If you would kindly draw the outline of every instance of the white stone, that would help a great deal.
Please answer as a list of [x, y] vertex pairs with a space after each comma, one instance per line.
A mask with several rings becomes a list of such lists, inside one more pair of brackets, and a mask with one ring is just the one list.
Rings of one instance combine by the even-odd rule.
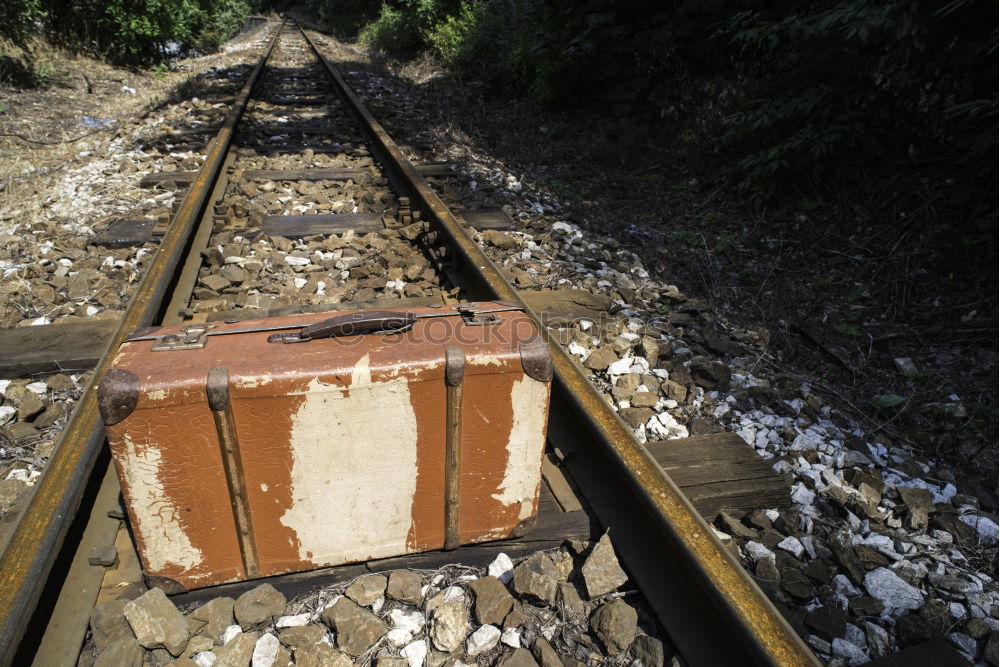
[[882, 567], [869, 571], [864, 578], [864, 586], [870, 595], [882, 601], [888, 611], [919, 609], [923, 604], [923, 597], [920, 590], [910, 585], [890, 570]]
[[412, 611], [408, 612], [402, 609], [393, 609], [389, 615], [391, 623], [393, 628], [407, 631], [414, 634], [423, 629], [425, 622], [423, 614], [419, 611]]
[[469, 636], [466, 642], [466, 652], [471, 657], [475, 657], [493, 648], [497, 644], [501, 637], [502, 633], [496, 626], [490, 625], [483, 625]]
[[844, 574], [838, 574], [833, 577], [832, 583], [835, 591], [836, 592], [847, 597], [855, 597], [859, 596], [863, 593], [857, 588], [853, 584]]
[[488, 566], [488, 575], [496, 577], [502, 583], [506, 584], [511, 580], [514, 568], [514, 564], [508, 555], [504, 553], [500, 553]]
[[755, 562], [758, 561], [762, 558], [775, 558], [775, 553], [761, 543], [754, 541], [748, 541], [742, 547]]
[[215, 664], [217, 657], [212, 651], [203, 651], [196, 654], [192, 657], [192, 662], [193, 662], [200, 667], [211, 667]]
[[427, 643], [423, 640], [417, 640], [404, 647], [400, 652], [401, 656], [405, 659], [410, 667], [422, 667], [428, 651]]
[[804, 451], [816, 449], [820, 449], [822, 443], [807, 434], [799, 434], [788, 447], [792, 451]]
[[386, 639], [393, 647], [398, 648], [404, 647], [412, 641], [413, 637], [413, 633], [408, 630], [398, 628], [394, 628], [386, 633]]
[[0, 406], [0, 425], [4, 425], [12, 421], [17, 413], [16, 409], [10, 406]]
[[613, 363], [608, 366], [607, 371], [608, 375], [621, 375], [630, 372], [632, 366], [635, 361], [635, 359], [627, 355], [626, 356]]
[[278, 651], [281, 645], [277, 637], [270, 633], [266, 633], [257, 640], [252, 656], [252, 667], [271, 667], [276, 660]]
[[36, 394], [43, 395], [47, 392], [48, 386], [43, 382], [33, 382], [28, 384], [25, 388], [29, 391]]
[[238, 635], [242, 633], [242, 629], [240, 625], [232, 625], [227, 627], [220, 638], [222, 645], [226, 644], [232, 639]]
[[991, 544], [998, 544], [998, 524], [991, 519], [987, 517], [974, 514], [963, 514], [958, 517], [959, 520], [976, 529], [982, 541]]
[[971, 660], [974, 660], [978, 652], [978, 648], [976, 640], [969, 636], [963, 633], [949, 633], [947, 636], [948, 640], [962, 652]]
[[865, 633], [860, 627], [849, 622], [846, 626], [844, 638], [855, 645], [863, 648], [867, 645], [867, 641]]
[[894, 560], [900, 560], [902, 557], [895, 549], [893, 541], [889, 536], [876, 533], [871, 533], [864, 539], [863, 544], [870, 547]]
[[812, 505], [815, 499], [815, 493], [807, 488], [803, 483], [796, 483], [792, 488], [791, 497], [792, 501], [804, 505]]
[[501, 642], [504, 644], [513, 648], [519, 648], [521, 645], [521, 630], [516, 627], [510, 627], [503, 630], [501, 637]]
[[311, 263], [311, 259], [290, 255], [289, 255], [284, 258], [285, 263], [290, 266], [305, 266]]
[[868, 656], [863, 649], [850, 642], [840, 638], [834, 638], [831, 645], [834, 656], [845, 659], [852, 667], [866, 663], [870, 661]]
[[804, 548], [800, 541], [794, 536], [788, 536], [778, 543], [777, 547], [789, 552], [797, 558], [801, 556], [804, 551]]
[[301, 627], [309, 624], [310, 620], [310, 614], [306, 613], [301, 614], [284, 616], [279, 617], [276, 621], [276, 628]]

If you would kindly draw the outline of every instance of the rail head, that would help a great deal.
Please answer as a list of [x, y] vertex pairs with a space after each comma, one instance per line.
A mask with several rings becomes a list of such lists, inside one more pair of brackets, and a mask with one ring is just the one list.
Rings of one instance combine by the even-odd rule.
[[236, 126], [284, 26], [284, 21], [278, 28], [233, 104], [220, 131], [213, 141], [201, 171], [191, 185], [123, 316], [106, 353], [99, 362], [55, 447], [49, 461], [0, 556], [0, 666], [11, 664], [77, 511], [105, 439], [96, 398], [96, 387], [109, 367], [121, 342], [134, 330], [151, 324], [159, 318], [174, 275], [184, 255], [194, 226], [205, 207], [230, 147]]
[[633, 436], [630, 429], [609, 406], [564, 349], [548, 335], [540, 317], [522, 299], [501, 272], [422, 177], [305, 31], [298, 27], [336, 84], [338, 96], [372, 141], [385, 170], [400, 181], [393, 184], [421, 210], [430, 225], [444, 234], [459, 256], [459, 261], [477, 278], [486, 298], [517, 302], [544, 333], [551, 347], [555, 374], [554, 390], [573, 410], [574, 416], [621, 475], [654, 524], [688, 557], [688, 564], [708, 602], [742, 642], [747, 657], [761, 665], [820, 665], [817, 658], [719, 539], [653, 457]]

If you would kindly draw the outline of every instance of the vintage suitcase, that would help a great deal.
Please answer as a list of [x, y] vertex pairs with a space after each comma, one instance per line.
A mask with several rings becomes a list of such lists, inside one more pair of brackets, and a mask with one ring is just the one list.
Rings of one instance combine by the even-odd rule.
[[125, 341], [99, 388], [99, 402], [132, 528], [147, 579], [167, 592], [522, 535], [536, 518], [552, 371], [550, 353], [531, 320], [517, 308], [498, 302], [388, 312], [327, 313], [138, 330]]

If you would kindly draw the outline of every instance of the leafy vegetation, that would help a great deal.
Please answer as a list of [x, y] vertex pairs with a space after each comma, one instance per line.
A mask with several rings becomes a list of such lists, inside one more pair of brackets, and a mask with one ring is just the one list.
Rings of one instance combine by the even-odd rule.
[[40, 65], [32, 61], [32, 38], [43, 37], [54, 43], [73, 49], [103, 55], [120, 64], [146, 65], [161, 61], [170, 54], [195, 49], [202, 51], [214, 50], [241, 27], [249, 10], [246, 0], [5, 0], [0, 5], [0, 36], [18, 50], [18, 55], [34, 70], [38, 84], [51, 77], [40, 77]]
[[746, 199], [760, 205], [810, 181], [857, 177], [875, 163], [905, 167], [950, 164], [979, 178], [977, 188], [996, 181], [997, 93], [995, 6], [983, 0], [954, 0], [941, 4], [904, 0], [788, 0], [768, 3], [731, 0], [657, 2], [650, 0], [382, 0], [377, 9], [357, 10], [358, 1], [306, 0], [313, 9], [329, 17], [346, 8], [355, 28], [345, 33], [397, 58], [429, 50], [456, 75], [498, 95], [523, 94], [549, 105], [568, 106], [590, 105], [614, 118], [653, 127], [697, 114], [698, 119], [678, 128], [678, 141], [710, 147]]

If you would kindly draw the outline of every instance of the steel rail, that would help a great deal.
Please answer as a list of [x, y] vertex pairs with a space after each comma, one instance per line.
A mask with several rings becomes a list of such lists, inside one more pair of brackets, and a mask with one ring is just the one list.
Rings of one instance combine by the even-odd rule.
[[[683, 572], [663, 572], [668, 563], [661, 563], [658, 573], [651, 567], [630, 568], [668, 631], [688, 664], [718, 664], [720, 659], [767, 665], [821, 665], [817, 658], [704, 521], [684, 495], [601, 396], [565, 350], [547, 334], [546, 327], [420, 175], [307, 34], [298, 27], [334, 81], [338, 96], [371, 140], [371, 148], [401, 195], [409, 195], [414, 209], [419, 207], [428, 223], [447, 237], [461, 266], [476, 278], [484, 297], [517, 302], [547, 337], [554, 360], [553, 415], [558, 409], [572, 412], [561, 419], [572, 422], [576, 440], [581, 428], [590, 435], [590, 454], [607, 466], [599, 477], [613, 473], [644, 509], [648, 525], [675, 551], [671, 558], [685, 568]], [[702, 597], [683, 600], [688, 609], [657, 595], [690, 590], [691, 583]], [[638, 553], [642, 548], [641, 539], [623, 554], [626, 564], [648, 562], [650, 555]], [[678, 582], [664, 581], [664, 577], [687, 580]], [[719, 633], [720, 628], [729, 628], [729, 634]]]
[[236, 126], [245, 109], [251, 93], [284, 27], [283, 21], [234, 102], [221, 129], [212, 142], [204, 164], [191, 185], [123, 316], [108, 348], [95, 370], [55, 447], [51, 458], [0, 557], [0, 666], [11, 664], [82, 499], [83, 493], [104, 443], [104, 427], [99, 415], [96, 397], [96, 386], [110, 366], [120, 344], [135, 329], [152, 324], [159, 319], [164, 301], [180, 262], [186, 254], [193, 228], [203, 211], [230, 146]]

